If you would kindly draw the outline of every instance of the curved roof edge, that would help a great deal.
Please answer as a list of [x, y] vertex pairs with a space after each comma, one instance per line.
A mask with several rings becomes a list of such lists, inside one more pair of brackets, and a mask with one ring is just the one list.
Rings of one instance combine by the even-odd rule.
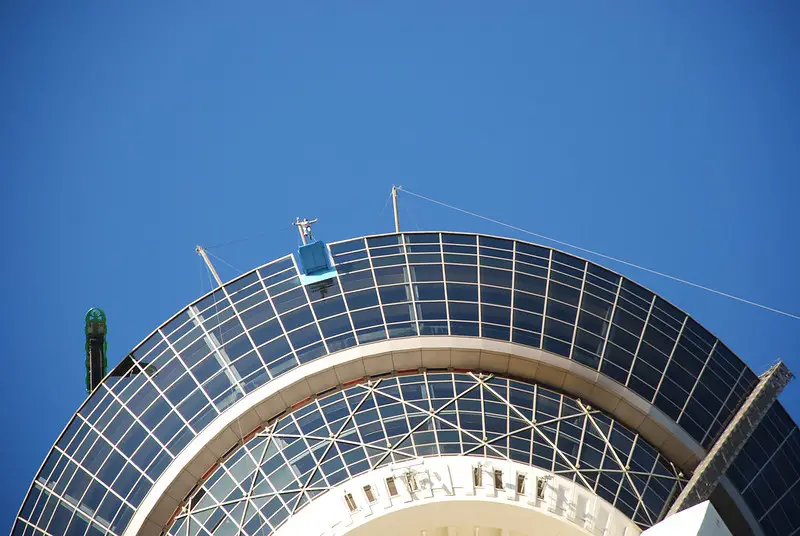
[[[538, 383], [583, 400], [604, 411], [638, 433], [660, 452], [684, 471], [690, 471], [705, 454], [701, 446], [660, 410], [625, 387], [582, 365], [543, 351], [511, 343], [467, 337], [427, 337], [422, 336], [373, 343], [344, 350], [296, 368], [260, 387], [226, 410], [189, 443], [156, 482], [138, 509], [125, 531], [125, 536], [157, 536], [170, 524], [180, 507], [216, 466], [269, 422], [304, 405], [314, 397], [375, 377], [396, 373], [415, 373], [420, 369], [479, 370]], [[758, 524], [732, 485], [724, 487], [730, 501], [744, 509], [742, 513], [754, 534], [762, 534]]]

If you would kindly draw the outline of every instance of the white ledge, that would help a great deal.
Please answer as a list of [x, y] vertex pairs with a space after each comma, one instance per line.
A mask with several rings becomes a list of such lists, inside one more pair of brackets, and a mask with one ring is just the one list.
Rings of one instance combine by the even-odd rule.
[[142, 502], [125, 531], [123, 536], [158, 536], [174, 516], [178, 507], [197, 484], [231, 448], [278, 415], [314, 396], [372, 376], [421, 369], [481, 370], [521, 379], [560, 390], [606, 412], [639, 434], [668, 459], [688, 474], [705, 455], [704, 449], [684, 430], [660, 410], [637, 394], [602, 374], [581, 364], [545, 351], [507, 342], [468, 337], [426, 336], [388, 340], [350, 348], [304, 364], [272, 380], [245, 396], [218, 416], [185, 447], [156, 481]]

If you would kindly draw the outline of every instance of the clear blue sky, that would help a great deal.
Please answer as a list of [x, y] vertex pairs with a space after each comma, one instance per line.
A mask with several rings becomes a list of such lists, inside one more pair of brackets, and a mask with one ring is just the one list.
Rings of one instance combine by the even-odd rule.
[[[498, 219], [799, 313], [798, 187], [800, 4], [790, 1], [762, 2], [653, 2], [357, 2], [335, 7], [329, 2], [109, 2], [5, 1], [0, 8], [0, 201], [4, 309], [0, 425], [9, 438], [1, 442], [0, 527], [9, 527], [31, 479], [62, 427], [84, 398], [83, 314], [90, 306], [101, 306], [108, 314], [111, 365], [166, 318], [209, 288], [193, 248], [260, 234], [258, 238], [212, 251], [237, 268], [248, 269], [294, 249], [297, 237], [287, 227], [295, 216], [319, 217], [318, 236], [329, 241], [392, 229], [389, 209], [381, 212], [392, 183]], [[759, 372], [779, 356], [800, 372], [800, 323], [623, 267], [604, 263], [664, 295], [712, 330]], [[405, 228], [457, 229], [515, 236], [503, 229], [406, 196], [401, 199]], [[781, 397], [796, 419], [800, 416], [800, 382]], [[238, 273], [218, 262], [224, 280]]]

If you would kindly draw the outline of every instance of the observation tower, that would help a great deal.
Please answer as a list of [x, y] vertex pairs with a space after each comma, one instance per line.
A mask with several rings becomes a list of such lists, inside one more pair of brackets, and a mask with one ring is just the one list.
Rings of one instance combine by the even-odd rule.
[[800, 531], [800, 433], [776, 397], [792, 376], [780, 362], [767, 371], [754, 371], [723, 342], [666, 299], [597, 264], [554, 249], [508, 238], [453, 232], [398, 232], [325, 243], [311, 238], [311, 221], [297, 221], [304, 244], [297, 253], [272, 260], [230, 281], [219, 286], [182, 309], [147, 336], [101, 381], [61, 433], [32, 483], [12, 529], [12, 536], [182, 536], [355, 535], [473, 536], [674, 534], [799, 535]]

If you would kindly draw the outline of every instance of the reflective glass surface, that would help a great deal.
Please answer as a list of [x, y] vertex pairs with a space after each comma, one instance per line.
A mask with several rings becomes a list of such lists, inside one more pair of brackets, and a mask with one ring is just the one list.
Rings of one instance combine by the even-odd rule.
[[193, 495], [176, 518], [168, 533], [174, 535], [271, 534], [291, 515], [334, 486], [354, 476], [388, 464], [429, 456], [466, 455], [511, 460], [545, 469], [594, 491], [644, 528], [657, 522], [680, 479], [670, 464], [645, 441], [613, 419], [566, 396], [540, 386], [491, 376], [431, 372], [380, 379], [322, 397], [269, 425], [226, 459]]
[[[101, 384], [78, 411], [49, 454], [23, 504], [14, 534], [121, 534], [138, 505], [167, 465], [209, 422], [249, 392], [301, 364], [356, 345], [403, 337], [452, 335], [489, 338], [537, 348], [583, 364], [619, 382], [663, 411], [708, 449], [757, 381], [757, 376], [720, 341], [683, 312], [639, 285], [590, 262], [547, 248], [513, 240], [456, 233], [408, 233], [362, 238], [329, 245], [338, 274], [330, 287], [301, 286], [294, 258], [287, 256], [253, 270], [191, 304], [147, 337]], [[795, 500], [798, 487], [788, 474], [772, 484], [779, 500]], [[752, 442], [778, 436], [767, 424], [761, 426]], [[782, 526], [800, 527], [796, 508]], [[797, 426], [786, 416], [793, 434]]]

